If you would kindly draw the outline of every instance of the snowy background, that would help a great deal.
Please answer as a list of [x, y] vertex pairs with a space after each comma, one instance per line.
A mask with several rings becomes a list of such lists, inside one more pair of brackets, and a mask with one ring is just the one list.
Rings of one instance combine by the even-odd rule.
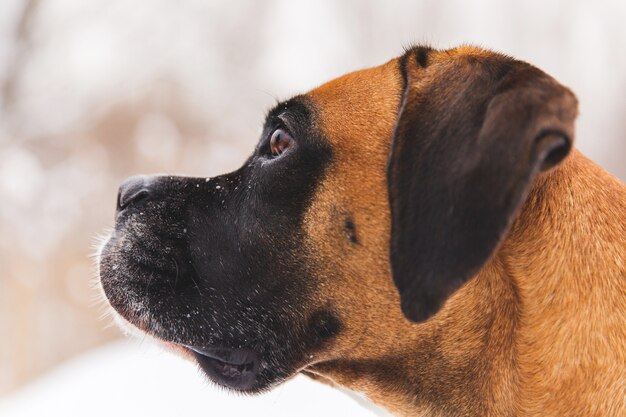
[[260, 396], [244, 396], [232, 394], [210, 384], [191, 363], [184, 362], [152, 344], [123, 341], [109, 344], [65, 363], [6, 399], [0, 399], [0, 416], [14, 417], [70, 416], [85, 417], [138, 416], [162, 417], [203, 415], [208, 416], [302, 417], [339, 416], [385, 417], [390, 415], [383, 410], [378, 409], [351, 393], [315, 382], [304, 376], [298, 376], [267, 394]]
[[[0, 404], [0, 415], [44, 415], [32, 405], [57, 401], [55, 415], [81, 416], [86, 406], [112, 407], [147, 396], [148, 390], [129, 397], [127, 383], [156, 392], [150, 401], [159, 410], [170, 410], [167, 399], [183, 398], [191, 390], [198, 405], [217, 392], [195, 376], [188, 364], [149, 353], [141, 357], [134, 345], [105, 345], [121, 337], [118, 331], [99, 318], [103, 310], [92, 287], [94, 237], [112, 225], [116, 188], [123, 178], [136, 173], [163, 172], [210, 176], [236, 168], [255, 144], [264, 113], [278, 99], [302, 92], [343, 73], [387, 61], [412, 42], [427, 42], [442, 48], [469, 42], [505, 52], [539, 66], [575, 91], [580, 99], [577, 145], [587, 155], [623, 180], [626, 176], [626, 1], [522, 1], [315, 0], [221, 0], [144, 0], [0, 0]], [[290, 400], [301, 404], [316, 384], [299, 379], [271, 400], [288, 408]], [[323, 387], [311, 409], [333, 401], [357, 407], [355, 402]], [[98, 393], [106, 389], [106, 404], [98, 404]], [[145, 360], [143, 367], [131, 367], [134, 360]], [[165, 369], [155, 375], [154, 366]], [[276, 408], [267, 415], [280, 415]], [[108, 372], [118, 365], [119, 373]]]

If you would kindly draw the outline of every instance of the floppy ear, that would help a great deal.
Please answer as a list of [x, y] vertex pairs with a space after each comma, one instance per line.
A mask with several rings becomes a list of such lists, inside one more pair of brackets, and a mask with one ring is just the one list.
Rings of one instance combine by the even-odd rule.
[[571, 150], [574, 132], [573, 123], [577, 113], [577, 102], [573, 94], [550, 77], [528, 64], [499, 55], [454, 57], [438, 60], [427, 66], [424, 51], [420, 50], [404, 59], [404, 73], [407, 79], [402, 104], [394, 134], [388, 169], [388, 180], [392, 222], [390, 258], [394, 281], [400, 292], [402, 309], [406, 317], [414, 321], [423, 321], [435, 314], [450, 295], [477, 272], [485, 264], [501, 242], [538, 173], [560, 163]]

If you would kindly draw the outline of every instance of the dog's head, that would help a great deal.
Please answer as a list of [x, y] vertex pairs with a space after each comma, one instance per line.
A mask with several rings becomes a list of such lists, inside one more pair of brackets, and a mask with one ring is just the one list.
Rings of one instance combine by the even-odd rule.
[[257, 148], [238, 171], [210, 179], [167, 176], [130, 178], [119, 190], [115, 230], [103, 249], [100, 264], [101, 284], [113, 308], [133, 325], [190, 353], [214, 382], [242, 391], [260, 391], [297, 373], [340, 358], [374, 358], [388, 353], [390, 336], [402, 326], [424, 326], [405, 320], [424, 321], [437, 312], [453, 291], [474, 275], [497, 249], [537, 174], [563, 160], [571, 146], [576, 106], [574, 95], [538, 69], [509, 57], [466, 46], [445, 52], [419, 46], [382, 66], [352, 73], [280, 104], [269, 112]]

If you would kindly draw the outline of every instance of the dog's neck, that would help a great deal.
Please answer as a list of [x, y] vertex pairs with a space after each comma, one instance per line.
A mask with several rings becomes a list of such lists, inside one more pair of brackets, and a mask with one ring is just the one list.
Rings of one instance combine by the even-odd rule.
[[[568, 400], [585, 393], [568, 392], [568, 385], [584, 377], [585, 382], [570, 386], [592, 387], [609, 373], [619, 372], [612, 364], [623, 362], [624, 352], [614, 351], [601, 340], [606, 337], [624, 337], [618, 313], [626, 290], [625, 279], [624, 240], [623, 219], [625, 215], [626, 188], [575, 150], [564, 164], [538, 178], [506, 239], [487, 265], [460, 290], [450, 298], [442, 311], [434, 318], [422, 324], [412, 324], [398, 316], [389, 321], [401, 324], [392, 328], [379, 330], [376, 338], [362, 343], [376, 343], [378, 353], [382, 344], [388, 345], [387, 356], [334, 361], [318, 365], [314, 370], [351, 389], [363, 392], [375, 402], [400, 415], [539, 415], [551, 410], [561, 415], [567, 414]], [[617, 374], [606, 380], [619, 381]]]

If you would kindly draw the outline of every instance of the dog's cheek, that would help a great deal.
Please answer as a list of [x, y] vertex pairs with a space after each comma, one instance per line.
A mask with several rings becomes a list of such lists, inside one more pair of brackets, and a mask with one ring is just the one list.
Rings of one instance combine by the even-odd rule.
[[[353, 196], [337, 194], [338, 182], [348, 180], [333, 174], [320, 186], [315, 199], [306, 216], [305, 227], [307, 252], [315, 281], [315, 298], [319, 310], [331, 311], [340, 325], [334, 331], [332, 337], [315, 346], [315, 361], [367, 355], [358, 345], [363, 340], [369, 347], [368, 329], [384, 316], [388, 310], [399, 310], [399, 300], [391, 279], [388, 265], [386, 245], [388, 234], [385, 228], [386, 208], [383, 203], [363, 198], [356, 203]], [[310, 329], [319, 329], [320, 340], [324, 339], [324, 331], [328, 326], [321, 325]], [[367, 210], [378, 211], [377, 216]], [[351, 227], [346, 228], [347, 218]]]
[[[308, 260], [315, 272], [317, 299], [320, 307], [330, 308], [342, 324], [340, 330], [333, 338], [333, 342], [324, 345], [320, 354], [329, 358], [367, 356], [381, 349], [381, 342], [371, 328], [386, 319], [400, 318], [399, 298], [391, 278], [388, 256], [390, 219], [387, 192], [386, 165], [400, 98], [401, 84], [397, 62], [393, 61], [385, 65], [359, 72], [357, 76], [347, 76], [318, 88], [310, 94], [318, 109], [317, 115], [323, 135], [332, 147], [332, 161], [305, 215], [304, 228]], [[361, 79], [380, 79], [375, 85], [362, 83]]]

